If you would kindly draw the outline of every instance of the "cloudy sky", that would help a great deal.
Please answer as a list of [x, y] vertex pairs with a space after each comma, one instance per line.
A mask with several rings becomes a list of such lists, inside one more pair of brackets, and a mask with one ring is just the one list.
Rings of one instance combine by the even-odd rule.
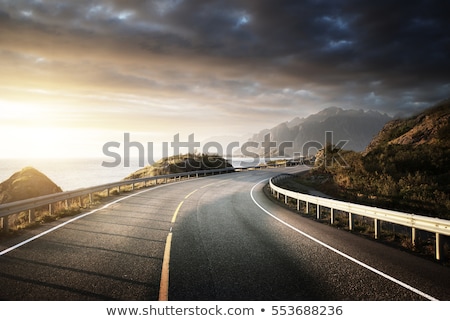
[[400, 1], [242, 0], [166, 0], [90, 1], [0, 0], [0, 157], [63, 156], [99, 156], [106, 141], [121, 141], [126, 131], [133, 139], [144, 142], [169, 141], [177, 132], [184, 141], [193, 132], [197, 141], [218, 135], [239, 135], [256, 132], [297, 116], [304, 117], [330, 106], [377, 110], [391, 114], [409, 114], [450, 96], [450, 47], [449, 0]]

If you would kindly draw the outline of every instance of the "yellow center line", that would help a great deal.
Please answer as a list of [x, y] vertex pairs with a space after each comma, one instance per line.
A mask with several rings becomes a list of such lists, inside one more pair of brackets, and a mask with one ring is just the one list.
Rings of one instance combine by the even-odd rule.
[[[172, 237], [173, 235], [172, 231], [172, 227], [170, 227], [170, 231], [166, 239], [166, 242], [164, 252], [162, 267], [159, 295], [159, 301], [168, 301], [169, 277], [169, 273], [170, 257]], [[172, 218], [171, 222], [172, 224], [176, 222], [177, 216], [184, 202], [185, 201], [181, 201], [175, 211]], [[186, 199], [199, 190], [197, 189], [187, 195], [185, 198]]]
[[167, 237], [166, 242], [163, 261], [161, 277], [160, 286], [159, 297], [159, 301], [168, 301], [169, 276], [169, 271], [170, 253], [172, 237], [172, 232], [170, 232]]
[[198, 191], [198, 189], [195, 190], [187, 195], [186, 197], [185, 195], [185, 199], [189, 198], [191, 195]]
[[202, 189], [215, 184], [216, 183], [211, 183], [206, 185], [205, 185], [200, 188]]
[[179, 211], [181, 207], [184, 202], [183, 200], [181, 203], [180, 201], [180, 203], [175, 211], [171, 221], [171, 223], [175, 223], [176, 221], [177, 216]]

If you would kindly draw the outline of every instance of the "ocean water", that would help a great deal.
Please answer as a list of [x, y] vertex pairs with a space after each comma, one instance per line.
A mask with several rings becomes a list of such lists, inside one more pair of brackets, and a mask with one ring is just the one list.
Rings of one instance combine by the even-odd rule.
[[30, 166], [35, 168], [47, 176], [64, 191], [68, 191], [98, 185], [119, 181], [140, 168], [138, 160], [130, 160], [130, 167], [125, 167], [123, 163], [116, 167], [110, 168], [102, 166], [102, 161], [111, 161], [108, 159], [92, 158], [90, 159], [0, 159], [0, 182], [2, 182], [18, 171], [25, 167]]
[[[125, 167], [123, 161], [120, 165], [111, 168], [102, 166], [102, 161], [110, 162], [112, 159], [104, 158], [90, 158], [86, 159], [0, 159], [0, 182], [3, 182], [16, 172], [25, 167], [30, 166], [35, 168], [47, 176], [64, 191], [68, 191], [98, 185], [120, 181], [130, 174], [141, 168], [139, 164], [138, 158], [130, 160], [130, 167]], [[230, 161], [234, 167], [239, 167], [257, 165], [258, 160], [248, 159], [234, 158]]]

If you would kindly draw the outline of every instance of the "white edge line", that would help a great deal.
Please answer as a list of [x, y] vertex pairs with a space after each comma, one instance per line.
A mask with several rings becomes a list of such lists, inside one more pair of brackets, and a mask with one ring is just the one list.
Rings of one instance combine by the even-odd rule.
[[397, 279], [362, 262], [319, 240], [304, 232], [284, 221], [274, 215], [260, 205], [255, 199], [253, 195], [254, 189], [260, 184], [268, 180], [269, 179], [264, 179], [253, 186], [250, 192], [250, 196], [255, 204], [268, 215], [296, 232], [302, 235], [324, 247], [349, 260], [379, 275], [409, 290], [431, 301], [439, 301], [439, 300]]
[[62, 227], [75, 221], [97, 212], [107, 208], [114, 204], [115, 204], [124, 200], [141, 194], [147, 192], [174, 184], [185, 182], [184, 180], [180, 182], [175, 182], [168, 184], [156, 186], [152, 188], [148, 189], [126, 196], [108, 203], [101, 207], [80, 215], [58, 225], [19, 243], [0, 252], [0, 257], [20, 247], [37, 239], [58, 229]]

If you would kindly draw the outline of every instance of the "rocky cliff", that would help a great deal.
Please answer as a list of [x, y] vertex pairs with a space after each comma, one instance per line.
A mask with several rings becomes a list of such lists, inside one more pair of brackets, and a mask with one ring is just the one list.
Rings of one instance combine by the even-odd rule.
[[393, 120], [387, 123], [374, 138], [364, 151], [364, 154], [367, 154], [374, 150], [390, 145], [408, 145], [411, 147], [428, 144], [429, 145], [438, 145], [442, 147], [450, 147], [450, 100], [446, 100], [416, 115], [405, 119], [399, 119]]
[[12, 202], [49, 194], [62, 192], [61, 188], [58, 186], [45, 175], [34, 168], [30, 167], [26, 167], [20, 171], [13, 174], [11, 177], [0, 184], [0, 204]]
[[187, 172], [193, 171], [225, 168], [232, 167], [224, 158], [216, 155], [194, 155], [189, 154], [185, 155], [177, 155], [163, 158], [152, 165], [142, 168], [127, 176], [125, 179], [133, 179], [153, 176]]

